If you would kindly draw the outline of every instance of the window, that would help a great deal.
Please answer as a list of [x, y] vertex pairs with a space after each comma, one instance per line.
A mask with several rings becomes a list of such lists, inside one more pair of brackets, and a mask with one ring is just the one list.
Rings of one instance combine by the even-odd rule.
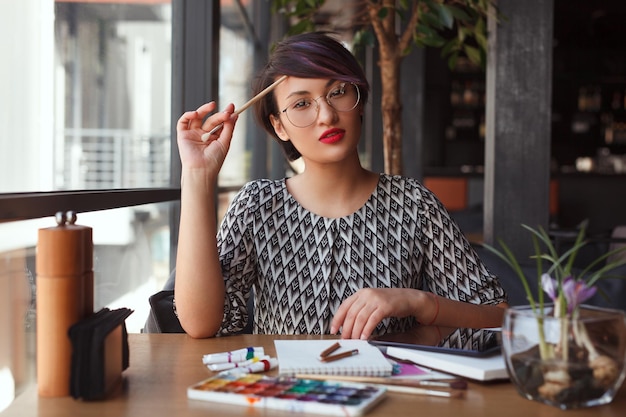
[[178, 189], [170, 189], [172, 28], [170, 0], [89, 1], [23, 0], [18, 2], [0, 2], [0, 52], [3, 62], [15, 63], [0, 67], [0, 147], [0, 240], [0, 399], [0, 411], [34, 378], [36, 278], [35, 258], [38, 229], [56, 225], [52, 216], [57, 209], [79, 211], [77, 223], [93, 227], [95, 291], [93, 308], [127, 306], [135, 311], [127, 320], [128, 331], [138, 332], [144, 324], [149, 307], [148, 296], [161, 288], [170, 271], [170, 224], [177, 210]]

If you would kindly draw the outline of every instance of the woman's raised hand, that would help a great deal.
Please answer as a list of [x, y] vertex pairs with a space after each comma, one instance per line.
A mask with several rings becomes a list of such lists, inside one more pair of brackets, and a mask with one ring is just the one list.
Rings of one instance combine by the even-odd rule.
[[[234, 104], [229, 104], [223, 111], [207, 116], [217, 108], [215, 102], [210, 102], [203, 105], [194, 111], [185, 112], [179, 119], [177, 123], [177, 142], [183, 170], [207, 170], [210, 176], [216, 178], [229, 150], [233, 131], [237, 118], [234, 114]], [[220, 124], [224, 124], [222, 128], [210, 135], [206, 141], [202, 141], [202, 136]]]

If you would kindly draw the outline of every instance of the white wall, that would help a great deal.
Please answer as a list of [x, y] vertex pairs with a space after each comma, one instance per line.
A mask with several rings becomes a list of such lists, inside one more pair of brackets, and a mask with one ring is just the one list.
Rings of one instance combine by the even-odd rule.
[[3, 63], [0, 67], [0, 150], [0, 192], [32, 191], [50, 190], [52, 179], [53, 119], [53, 70], [54, 20], [54, 0], [0, 0], [0, 55]]

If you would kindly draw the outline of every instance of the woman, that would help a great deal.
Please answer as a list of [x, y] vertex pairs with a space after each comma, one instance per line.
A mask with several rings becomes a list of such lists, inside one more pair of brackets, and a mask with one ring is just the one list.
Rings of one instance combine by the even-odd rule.
[[[236, 120], [233, 104], [206, 118], [216, 107], [213, 101], [183, 115], [177, 123], [178, 143], [182, 164], [180, 229], [175, 290], [177, 310], [182, 326], [192, 337], [208, 337], [236, 332], [247, 323], [246, 301], [253, 287], [255, 296], [254, 331], [258, 333], [286, 334], [290, 333], [339, 334], [344, 338], [366, 338], [378, 334], [407, 330], [416, 323], [468, 327], [500, 327], [507, 298], [497, 279], [488, 272], [439, 201], [415, 179], [374, 173], [361, 167], [357, 148], [361, 135], [361, 123], [369, 89], [363, 71], [351, 53], [326, 33], [296, 35], [278, 44], [256, 83], [257, 93], [284, 75], [289, 76], [254, 107], [258, 120], [281, 145], [290, 161], [302, 157], [305, 171], [290, 178], [278, 180], [256, 180], [245, 185], [236, 196], [217, 231], [215, 199], [218, 173], [227, 154]], [[203, 142], [201, 136], [222, 123], [223, 127]]]

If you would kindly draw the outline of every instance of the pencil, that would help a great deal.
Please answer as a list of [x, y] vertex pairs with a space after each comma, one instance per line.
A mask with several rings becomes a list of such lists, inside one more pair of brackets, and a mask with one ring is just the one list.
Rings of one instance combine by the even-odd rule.
[[354, 349], [352, 350], [340, 353], [333, 355], [322, 357], [320, 360], [323, 362], [331, 362], [345, 358], [358, 354], [358, 349]]
[[[271, 91], [279, 84], [287, 78], [287, 75], [283, 75], [270, 85], [256, 95], [234, 112], [233, 114], [237, 115], [241, 113], [256, 102], [258, 101]], [[201, 138], [203, 142], [206, 142], [210, 136], [212, 134], [218, 131], [223, 127], [223, 123], [218, 124], [220, 125], [215, 126], [212, 130], [208, 132], [203, 134]]]
[[341, 347], [340, 343], [338, 342], [337, 342], [332, 345], [320, 353], [320, 358], [324, 358], [328, 356], [332, 353], [334, 352]]

